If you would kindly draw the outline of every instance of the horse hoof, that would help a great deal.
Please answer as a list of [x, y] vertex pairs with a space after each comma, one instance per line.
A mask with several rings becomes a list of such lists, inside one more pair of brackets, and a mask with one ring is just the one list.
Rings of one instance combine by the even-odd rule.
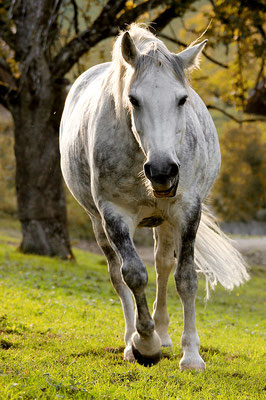
[[161, 359], [162, 355], [161, 351], [151, 356], [147, 356], [143, 355], [135, 348], [133, 344], [132, 345], [132, 350], [135, 360], [141, 365], [146, 366], [144, 367], [149, 367], [158, 363]]
[[199, 358], [192, 360], [194, 359], [184, 359], [184, 356], [181, 360], [179, 364], [181, 371], [186, 370], [191, 370], [204, 371], [206, 367], [206, 365], [202, 358], [199, 355]]
[[132, 347], [131, 345], [127, 345], [127, 346], [124, 351], [124, 359], [129, 362], [135, 362], [136, 360], [134, 356], [132, 351]]

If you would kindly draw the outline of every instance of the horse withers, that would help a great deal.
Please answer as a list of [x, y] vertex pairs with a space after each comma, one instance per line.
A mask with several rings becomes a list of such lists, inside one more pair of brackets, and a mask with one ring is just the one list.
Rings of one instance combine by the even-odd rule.
[[[186, 71], [199, 65], [199, 57], [207, 41], [193, 45], [178, 54], [171, 53], [159, 39], [146, 29], [134, 23], [127, 31], [120, 34], [114, 45], [112, 62], [97, 65], [82, 74], [73, 85], [66, 100], [60, 128], [60, 147], [62, 172], [67, 185], [73, 195], [91, 217], [96, 239], [107, 259], [111, 281], [121, 300], [125, 319], [125, 359], [147, 365], [155, 364], [161, 359], [161, 346], [172, 347], [172, 342], [168, 332], [169, 318], [166, 305], [167, 283], [170, 272], [175, 268], [174, 276], [177, 290], [183, 306], [184, 326], [181, 342], [183, 354], [180, 364], [181, 369], [204, 369], [206, 365], [199, 354], [200, 343], [195, 324], [195, 299], [198, 285], [196, 272], [203, 272], [212, 288], [218, 281], [225, 287], [230, 289], [248, 279], [246, 268], [240, 256], [210, 217], [204, 201], [220, 169], [220, 153], [217, 133], [208, 110], [200, 98], [190, 86], [186, 78]], [[157, 274], [157, 292], [152, 317], [147, 306], [145, 291], [148, 280], [147, 271], [134, 246], [133, 237], [136, 228], [142, 226], [154, 228], [156, 270]]]

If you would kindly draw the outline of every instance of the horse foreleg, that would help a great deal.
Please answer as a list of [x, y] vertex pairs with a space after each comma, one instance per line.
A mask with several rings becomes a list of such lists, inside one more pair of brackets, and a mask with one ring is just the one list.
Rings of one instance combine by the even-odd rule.
[[147, 365], [157, 364], [161, 357], [161, 342], [159, 337], [154, 328], [154, 323], [150, 315], [147, 303], [145, 291], [148, 280], [148, 275], [145, 266], [139, 257], [133, 244], [130, 232], [133, 228], [130, 224], [129, 218], [121, 216], [108, 208], [104, 210], [103, 215], [105, 231], [113, 247], [122, 261], [122, 274], [124, 281], [130, 289], [135, 299], [136, 307], [135, 323], [136, 331], [132, 336], [131, 341], [131, 348], [127, 347], [124, 354], [126, 359], [131, 360], [131, 350], [135, 358], [140, 364]]
[[182, 302], [183, 307], [184, 325], [181, 343], [183, 351], [183, 356], [180, 362], [180, 370], [189, 369], [205, 370], [205, 364], [199, 354], [200, 342], [196, 327], [195, 314], [195, 301], [198, 285], [197, 276], [194, 265], [194, 243], [198, 226], [200, 219], [200, 206], [196, 210], [194, 209], [188, 221], [181, 228], [181, 234], [179, 246], [179, 256], [177, 268], [174, 275], [177, 290]]
[[119, 260], [115, 252], [112, 248], [109, 242], [103, 229], [101, 221], [95, 218], [92, 219], [95, 236], [98, 244], [102, 250], [106, 257], [108, 262], [108, 268], [111, 281], [115, 290], [120, 298], [123, 310], [125, 321], [125, 335], [124, 337], [126, 346], [129, 346], [131, 342], [131, 337], [135, 330], [134, 323], [134, 307], [133, 302], [132, 295], [129, 289], [122, 279], [121, 269], [121, 265]]
[[156, 277], [157, 284], [156, 299], [153, 308], [153, 317], [155, 324], [155, 328], [160, 338], [163, 347], [172, 347], [172, 342], [168, 333], [169, 319], [167, 308], [167, 287], [169, 275], [175, 264], [173, 232], [172, 227], [166, 222], [154, 229], [155, 249], [155, 265], [157, 274]]

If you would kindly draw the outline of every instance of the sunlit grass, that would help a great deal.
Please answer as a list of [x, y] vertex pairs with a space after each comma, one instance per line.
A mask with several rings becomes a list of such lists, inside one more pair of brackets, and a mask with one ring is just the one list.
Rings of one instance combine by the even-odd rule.
[[[169, 286], [170, 333], [174, 343], [173, 354], [152, 368], [146, 368], [136, 364], [129, 364], [123, 361], [123, 334], [124, 324], [120, 302], [109, 281], [105, 258], [75, 250], [76, 263], [43, 257], [24, 255], [16, 251], [9, 239], [2, 235], [0, 245], [0, 399], [7, 399], [150, 399], [177, 399], [181, 400], [196, 399], [262, 399], [264, 379], [263, 346], [263, 320], [264, 270], [258, 266], [253, 268], [252, 279], [244, 286], [229, 293], [219, 287], [211, 296], [209, 302], [205, 306], [205, 282], [201, 280], [197, 300], [197, 324], [202, 346], [201, 353], [207, 364], [207, 372], [180, 372], [178, 365], [181, 355], [179, 343], [182, 330], [182, 313], [172, 277]], [[149, 273], [148, 300], [151, 308], [155, 293], [155, 276], [152, 268], [148, 267]]]

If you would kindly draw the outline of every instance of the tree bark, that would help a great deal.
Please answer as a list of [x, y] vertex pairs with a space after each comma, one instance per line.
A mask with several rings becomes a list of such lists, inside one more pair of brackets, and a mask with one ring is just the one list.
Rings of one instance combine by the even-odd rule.
[[55, 87], [46, 83], [43, 87], [42, 92], [36, 95], [30, 91], [26, 84], [22, 89], [16, 105], [12, 108], [15, 128], [16, 183], [19, 218], [22, 226], [23, 239], [20, 248], [25, 253], [32, 253], [51, 256], [58, 256], [64, 259], [73, 258], [71, 250], [67, 227], [66, 207], [64, 189], [60, 167], [60, 160], [58, 140], [59, 124], [65, 95], [62, 86]]

